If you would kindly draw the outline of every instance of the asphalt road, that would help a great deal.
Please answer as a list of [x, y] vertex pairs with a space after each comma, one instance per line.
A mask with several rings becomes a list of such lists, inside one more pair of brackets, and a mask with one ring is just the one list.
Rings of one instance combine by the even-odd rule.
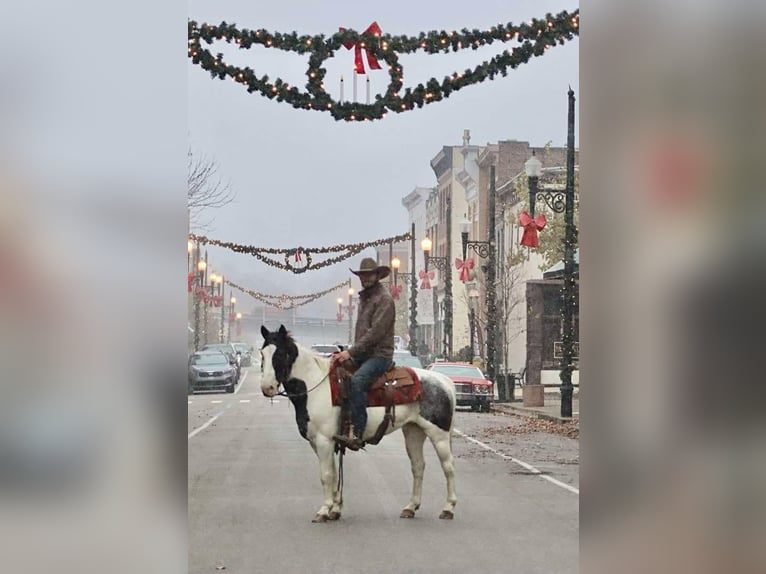
[[235, 394], [197, 394], [188, 398], [189, 572], [337, 574], [390, 573], [569, 573], [578, 571], [578, 440], [528, 430], [523, 420], [512, 416], [458, 412], [454, 445], [458, 502], [454, 521], [437, 519], [446, 496], [445, 480], [430, 442], [425, 445], [426, 464], [422, 505], [415, 519], [399, 519], [399, 512], [408, 503], [411, 487], [411, 472], [401, 433], [390, 434], [380, 444], [346, 456], [343, 517], [337, 522], [311, 523], [322, 499], [317, 460], [308, 443], [299, 436], [289, 400], [268, 400], [260, 394], [257, 369], [248, 369]]

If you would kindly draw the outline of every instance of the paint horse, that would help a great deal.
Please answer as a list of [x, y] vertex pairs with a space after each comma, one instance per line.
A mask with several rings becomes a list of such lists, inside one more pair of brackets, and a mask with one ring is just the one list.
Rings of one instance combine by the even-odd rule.
[[[282, 324], [277, 331], [271, 332], [262, 325], [261, 330], [264, 340], [261, 352], [261, 390], [266, 397], [276, 396], [280, 386], [284, 387], [296, 408], [296, 418], [301, 435], [308, 440], [319, 460], [320, 477], [324, 492], [323, 503], [313, 519], [314, 523], [340, 519], [342, 507], [342, 497], [337, 484], [337, 474], [334, 456], [335, 446], [333, 435], [338, 433], [340, 407], [333, 406], [329, 379], [330, 359], [322, 357], [298, 345]], [[399, 516], [403, 518], [413, 518], [420, 505], [425, 464], [422, 448], [427, 437], [431, 440], [439, 459], [447, 482], [447, 500], [438, 518], [453, 519], [456, 502], [454, 458], [451, 447], [451, 436], [456, 400], [453, 384], [450, 379], [439, 373], [422, 369], [413, 369], [421, 380], [423, 392], [419, 401], [397, 406], [395, 422], [388, 426], [386, 434], [402, 429], [413, 475], [413, 486], [410, 500]], [[368, 419], [363, 440], [372, 436], [384, 417], [384, 407], [368, 407]]]

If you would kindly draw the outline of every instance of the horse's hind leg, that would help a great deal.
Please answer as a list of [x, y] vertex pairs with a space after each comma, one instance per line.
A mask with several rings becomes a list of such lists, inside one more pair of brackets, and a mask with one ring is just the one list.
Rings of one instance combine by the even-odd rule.
[[422, 428], [414, 424], [408, 424], [401, 427], [404, 435], [407, 453], [410, 459], [413, 478], [413, 488], [411, 498], [409, 504], [401, 511], [400, 518], [413, 518], [420, 506], [422, 493], [422, 488], [425, 464], [423, 453], [423, 446], [426, 436]]
[[457, 502], [457, 497], [455, 487], [455, 473], [454, 460], [451, 448], [451, 431], [445, 431], [435, 426], [430, 426], [426, 428], [426, 433], [434, 446], [440, 461], [447, 483], [447, 501], [440, 514], [439, 518], [444, 519], [450, 519], [454, 518], [454, 509]]

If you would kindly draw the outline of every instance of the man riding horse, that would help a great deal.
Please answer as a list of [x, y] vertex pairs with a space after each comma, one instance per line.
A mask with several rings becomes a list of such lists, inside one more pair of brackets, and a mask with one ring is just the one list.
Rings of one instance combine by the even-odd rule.
[[350, 400], [352, 427], [350, 435], [335, 435], [334, 439], [351, 450], [358, 450], [364, 445], [362, 438], [367, 421], [367, 395], [370, 384], [387, 371], [393, 362], [394, 342], [395, 308], [393, 299], [388, 290], [379, 282], [390, 274], [390, 268], [386, 266], [379, 266], [373, 258], [364, 258], [361, 263], [359, 270], [349, 270], [359, 277], [363, 289], [359, 292], [359, 307], [353, 344], [349, 350], [345, 350], [333, 356], [333, 361], [341, 366], [350, 362], [356, 370], [350, 379]]

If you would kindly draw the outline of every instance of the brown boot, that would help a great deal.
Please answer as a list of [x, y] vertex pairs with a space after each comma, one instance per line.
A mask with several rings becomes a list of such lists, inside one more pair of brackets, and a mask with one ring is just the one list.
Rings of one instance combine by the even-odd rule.
[[357, 451], [363, 448], [365, 444], [362, 440], [352, 433], [351, 435], [334, 435], [333, 439], [341, 446], [349, 449], [353, 451]]

